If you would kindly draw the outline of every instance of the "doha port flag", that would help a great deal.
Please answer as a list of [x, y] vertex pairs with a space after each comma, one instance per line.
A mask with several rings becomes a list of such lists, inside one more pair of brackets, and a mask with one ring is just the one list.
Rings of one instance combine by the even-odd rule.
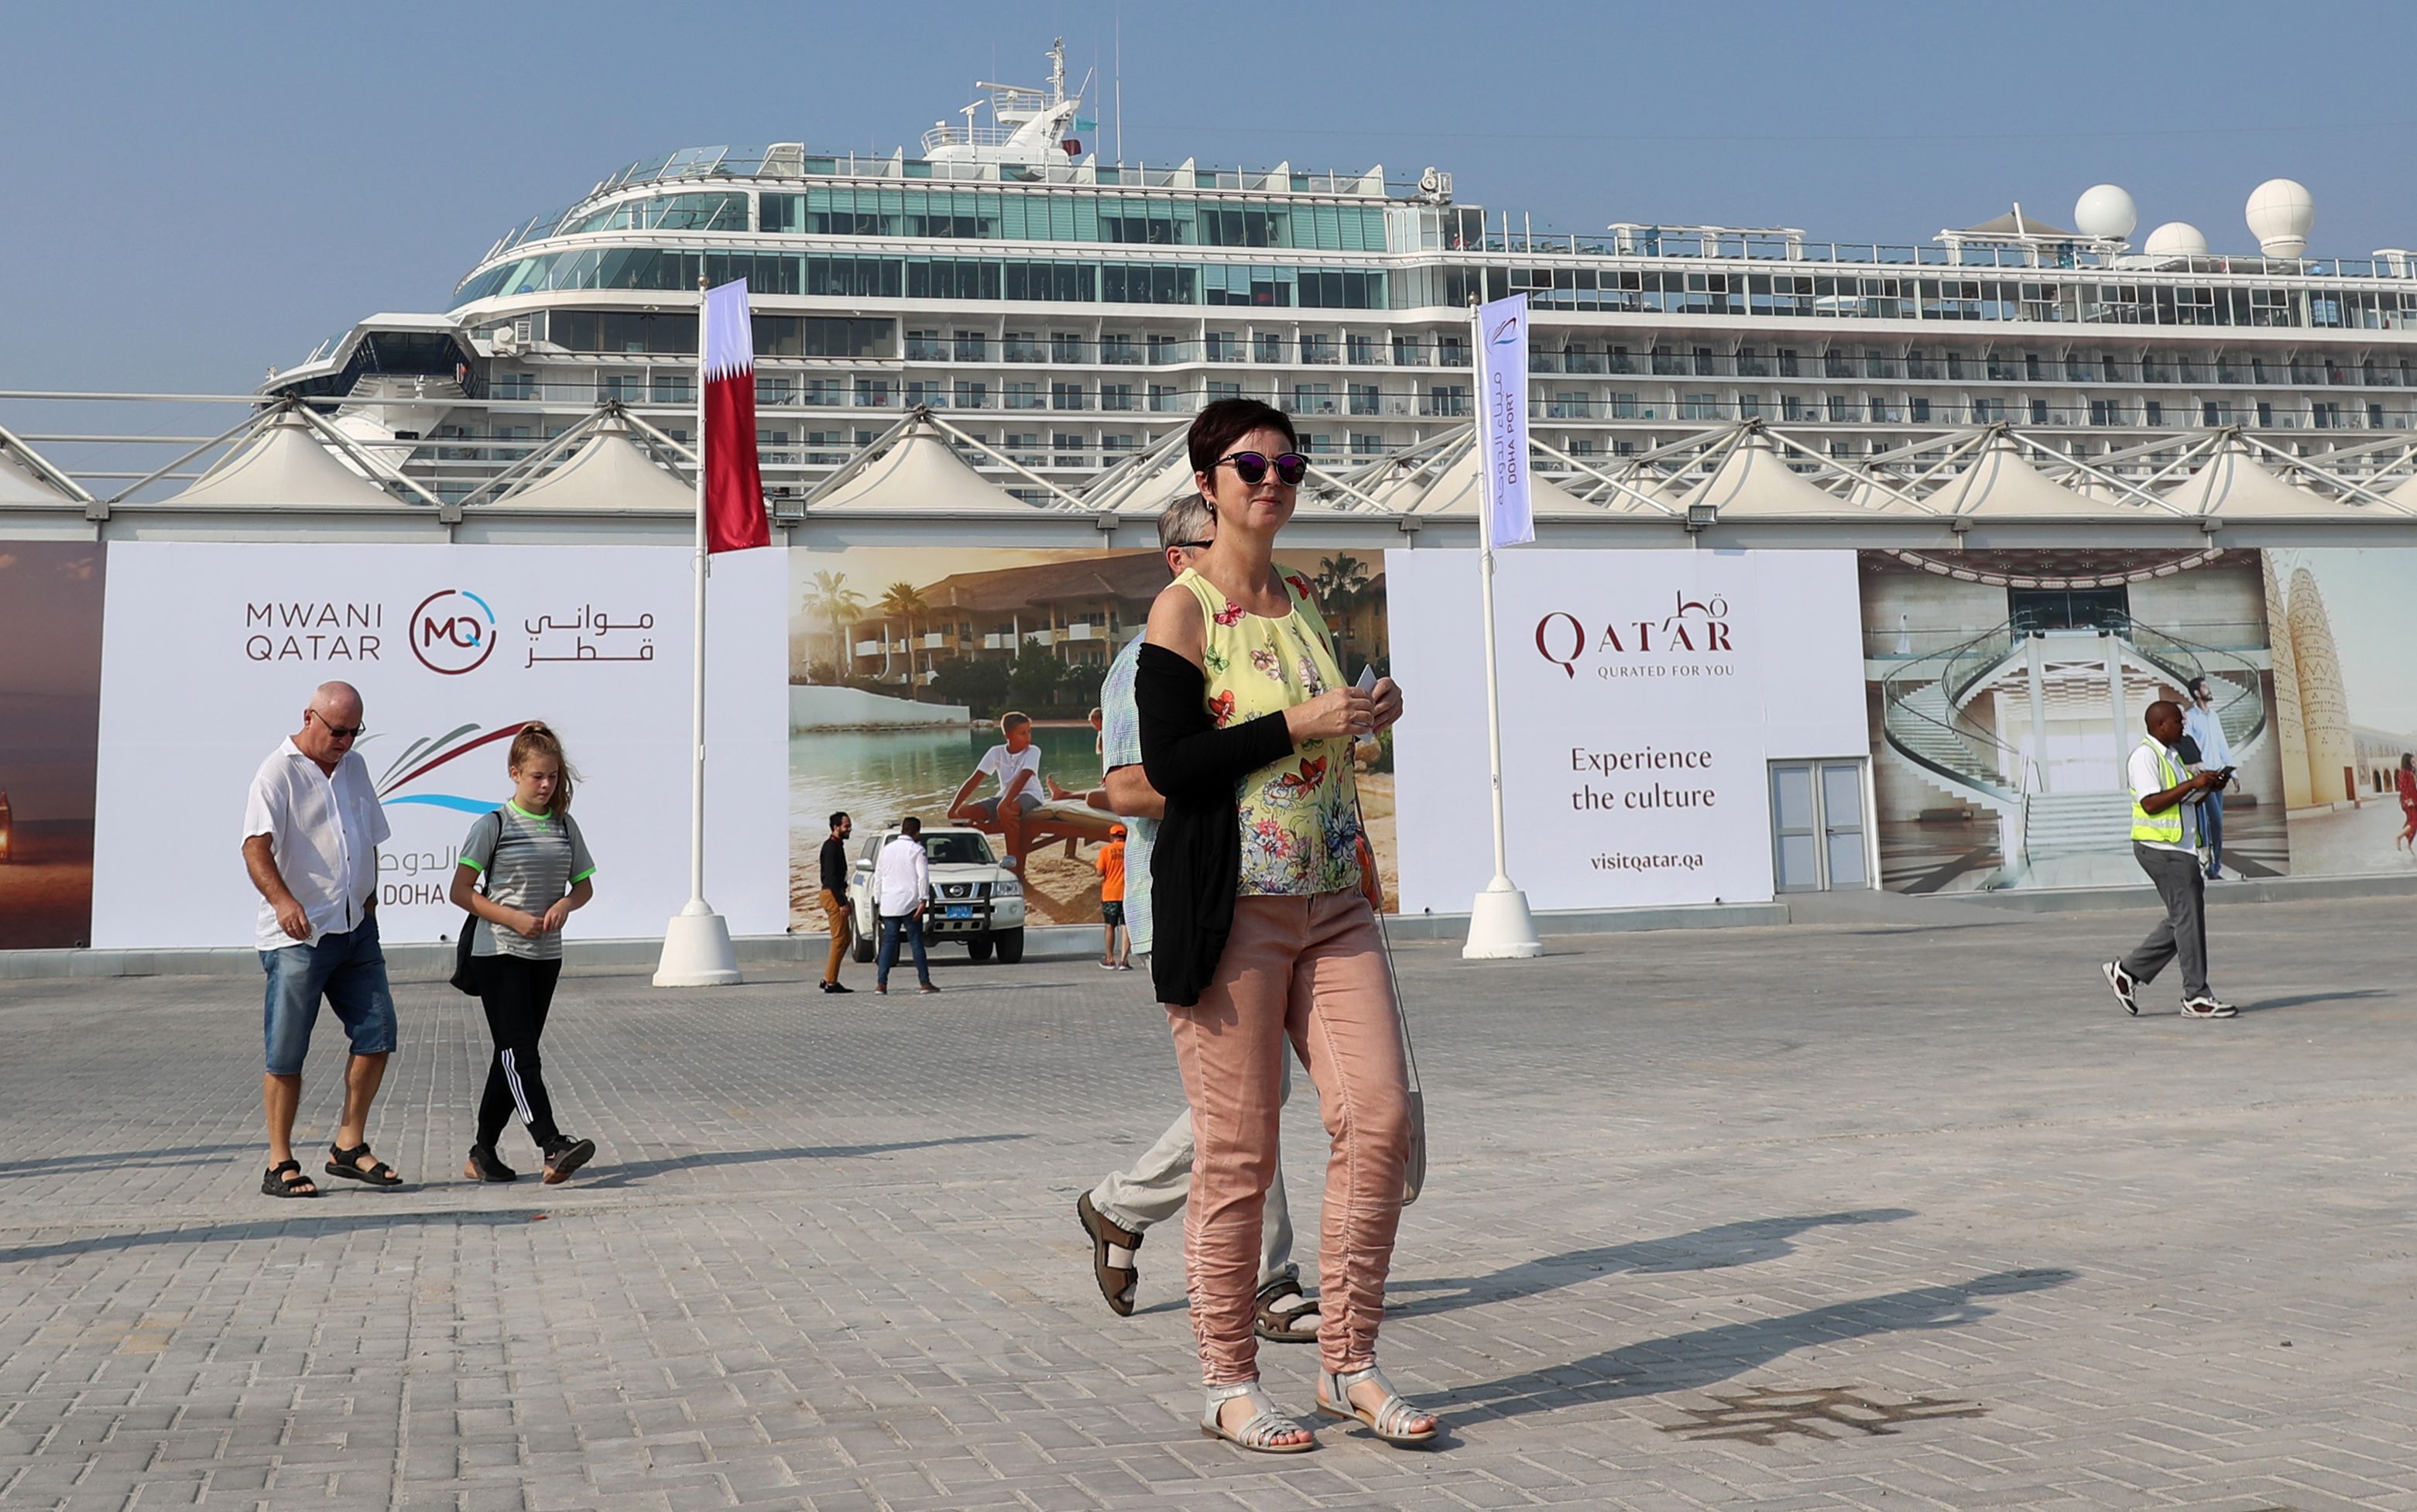
[[[1524, 550], [1497, 557], [1504, 798], [1511, 873], [1537, 909], [1566, 909], [1768, 900], [1774, 894], [1770, 765], [1802, 758], [1862, 762], [1864, 753], [1853, 554], [1845, 551]], [[1406, 693], [1397, 755], [1402, 909], [1460, 912], [1492, 877], [1479, 583], [1472, 551], [1389, 550], [1394, 675]]]
[[[532, 718], [555, 726], [579, 776], [575, 808], [599, 864], [596, 899], [573, 927], [585, 937], [649, 937], [687, 898], [693, 548], [673, 546], [114, 543], [102, 636], [99, 775], [101, 791], [145, 795], [141, 802], [101, 804], [95, 828], [94, 944], [125, 948], [251, 945], [258, 902], [239, 861], [243, 803], [253, 771], [300, 725], [300, 712], [319, 682], [341, 679], [361, 690], [367, 733], [357, 743], [394, 832], [380, 854], [380, 932], [389, 941], [433, 941], [458, 931], [463, 914], [446, 901], [462, 839], [473, 818], [509, 797], [508, 731]], [[782, 826], [759, 818], [781, 811], [780, 554], [724, 557], [712, 593], [708, 884], [740, 934], [782, 931]]]

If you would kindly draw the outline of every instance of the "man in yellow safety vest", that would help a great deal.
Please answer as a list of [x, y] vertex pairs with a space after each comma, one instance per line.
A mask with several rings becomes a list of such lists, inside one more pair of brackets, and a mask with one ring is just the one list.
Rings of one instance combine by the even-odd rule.
[[2191, 795], [2220, 788], [2229, 776], [2228, 770], [2190, 772], [2171, 749], [2184, 732], [2184, 716], [2177, 703], [2162, 700], [2151, 704], [2145, 718], [2147, 737], [2132, 754], [2127, 766], [2128, 785], [2134, 797], [2132, 834], [2135, 855], [2164, 900], [2167, 915], [2129, 955], [2103, 964], [2104, 974], [2128, 1014], [2138, 1015], [2136, 992], [2179, 955], [2183, 976], [2182, 1016], [2194, 1018], [2235, 1017], [2238, 1010], [2215, 998], [2208, 986], [2203, 874], [2197, 853], [2196, 819], [2186, 801]]

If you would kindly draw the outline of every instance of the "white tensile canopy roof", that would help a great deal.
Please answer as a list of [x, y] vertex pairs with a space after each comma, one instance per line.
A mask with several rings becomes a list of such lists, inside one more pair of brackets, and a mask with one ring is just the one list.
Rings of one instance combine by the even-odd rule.
[[981, 477], [956, 453], [941, 432], [920, 422], [898, 435], [888, 449], [827, 495], [807, 500], [809, 517], [838, 513], [889, 513], [895, 512], [959, 514], [1001, 513], [1029, 516], [1038, 507], [1025, 503]]
[[55, 504], [69, 501], [69, 496], [23, 466], [8, 450], [0, 450], [0, 504]]
[[1196, 478], [1190, 463], [1188, 450], [1179, 444], [1161, 464], [1140, 478], [1114, 482], [1106, 497], [1117, 514], [1154, 518], [1176, 497], [1193, 491]]
[[2331, 499], [2286, 482], [2265, 467], [2236, 439], [2229, 439], [2210, 454], [2200, 469], [2167, 491], [2168, 502], [2195, 516], [2219, 516], [2226, 519], [2262, 518], [2364, 517], [2382, 512], [2362, 505]]
[[1710, 504], [1721, 519], [1842, 517], [1872, 512], [1817, 487], [1788, 468], [1766, 436], [1755, 432], [1746, 435], [1734, 447], [1713, 473], [1688, 488], [1680, 502], [1683, 508]]
[[[1482, 483], [1477, 445], [1473, 440], [1457, 448], [1455, 456], [1423, 485], [1415, 478], [1404, 479], [1378, 496], [1379, 501], [1397, 512], [1442, 518], [1476, 518], [1482, 506]], [[1611, 511], [1584, 501], [1532, 469], [1528, 481], [1532, 512], [1536, 518], [1603, 518]]]
[[284, 505], [393, 504], [395, 499], [314, 438], [307, 422], [291, 412], [278, 416], [246, 445], [221, 460], [190, 486], [171, 496], [174, 502]]
[[2008, 437], [2001, 435], [1994, 436], [1964, 470], [1937, 488], [1926, 501], [1961, 517], [1993, 520], [2104, 518], [2125, 508], [2120, 503], [2094, 498], [2055, 483], [2032, 466]]
[[697, 507], [694, 488], [657, 466], [620, 427], [600, 426], [570, 457], [552, 471], [502, 496], [497, 503], [573, 508], [639, 508], [689, 511]]

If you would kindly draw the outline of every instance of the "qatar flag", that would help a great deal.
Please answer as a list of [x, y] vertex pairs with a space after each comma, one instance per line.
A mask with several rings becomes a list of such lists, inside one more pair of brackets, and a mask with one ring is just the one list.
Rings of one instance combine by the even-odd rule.
[[701, 503], [707, 552], [716, 553], [770, 544], [758, 465], [752, 322], [746, 281], [739, 280], [710, 289], [705, 296], [702, 338], [703, 416], [702, 460], [704, 481]]

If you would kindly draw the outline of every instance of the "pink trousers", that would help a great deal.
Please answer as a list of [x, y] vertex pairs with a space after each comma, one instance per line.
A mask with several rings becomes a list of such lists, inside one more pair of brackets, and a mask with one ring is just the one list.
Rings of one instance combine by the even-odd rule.
[[1319, 1348], [1324, 1369], [1351, 1371], [1372, 1364], [1402, 1199], [1409, 1137], [1407, 1078], [1398, 1017], [1375, 919], [1364, 895], [1339, 892], [1310, 897], [1241, 896], [1215, 977], [1195, 1007], [1168, 1009], [1178, 1061], [1193, 1111], [1196, 1149], [1186, 1225], [1191, 1317], [1208, 1385], [1256, 1380], [1254, 1320], [1263, 1205], [1278, 1151], [1282, 1066], [1288, 1038], [1317, 1089], [1323, 1121], [1330, 1138], [1319, 1254]]

